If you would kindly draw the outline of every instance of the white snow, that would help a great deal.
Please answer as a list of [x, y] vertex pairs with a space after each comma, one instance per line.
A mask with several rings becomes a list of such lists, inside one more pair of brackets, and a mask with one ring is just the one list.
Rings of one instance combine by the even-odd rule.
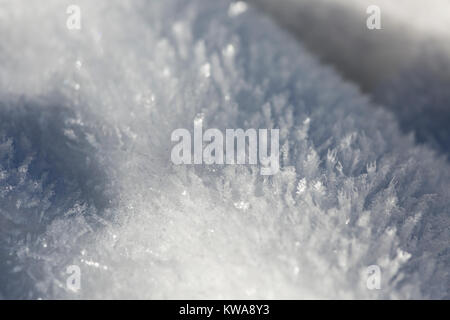
[[[401, 134], [393, 115], [372, 105], [356, 86], [346, 82], [331, 69], [323, 66], [303, 48], [265, 16], [249, 7], [230, 17], [230, 2], [201, 0], [129, 1], [119, 0], [77, 1], [82, 11], [82, 30], [66, 29], [68, 1], [0, 0], [0, 295], [5, 298], [400, 298], [449, 298], [449, 164], [426, 146], [416, 145], [412, 137]], [[190, 128], [196, 116], [203, 113], [203, 125], [212, 128], [280, 128], [281, 172], [273, 177], [261, 177], [256, 166], [175, 166], [170, 162], [171, 132], [177, 128]], [[81, 290], [76, 294], [66, 288], [66, 269], [70, 264], [81, 267]], [[366, 289], [366, 267], [376, 264], [382, 269], [381, 290]]]
[[[365, 92], [371, 95], [373, 100], [395, 114], [402, 130], [407, 133], [413, 133], [419, 143], [426, 143], [450, 159], [450, 90], [450, 30], [450, 2], [446, 0], [437, 0], [425, 2], [420, 0], [247, 0], [272, 16], [278, 23], [291, 32], [315, 55], [320, 58], [322, 62], [333, 65], [345, 78], [357, 82]], [[373, 14], [373, 10], [366, 11], [371, 6], [377, 6], [380, 11], [381, 30], [368, 30], [367, 21]]]

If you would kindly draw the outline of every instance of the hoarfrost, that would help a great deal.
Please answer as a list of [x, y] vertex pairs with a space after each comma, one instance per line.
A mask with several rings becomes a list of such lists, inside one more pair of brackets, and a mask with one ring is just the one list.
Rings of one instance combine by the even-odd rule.
[[[0, 295], [7, 298], [438, 298], [449, 297], [449, 164], [424, 146], [417, 146], [411, 137], [401, 134], [391, 114], [376, 108], [351, 84], [345, 82], [332, 70], [320, 65], [310, 54], [266, 18], [249, 7], [244, 14], [229, 16], [230, 2], [197, 0], [139, 1], [79, 1], [83, 22], [81, 31], [66, 30], [64, 2], [56, 1], [3, 0], [0, 24], [0, 252]], [[263, 178], [253, 166], [174, 166], [170, 161], [170, 133], [177, 128], [189, 128], [200, 113], [202, 121], [215, 128], [281, 128], [280, 144], [286, 148], [280, 174]], [[375, 263], [382, 269], [382, 290], [367, 290], [364, 270]], [[66, 289], [66, 269], [71, 264], [81, 268], [81, 289], [77, 294]]]

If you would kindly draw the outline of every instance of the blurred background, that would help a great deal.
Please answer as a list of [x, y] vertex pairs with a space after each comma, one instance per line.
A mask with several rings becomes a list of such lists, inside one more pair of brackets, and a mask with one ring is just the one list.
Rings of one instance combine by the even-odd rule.
[[[369, 94], [373, 101], [392, 111], [396, 114], [402, 128], [406, 132], [414, 134], [418, 142], [429, 144], [440, 153], [448, 157], [450, 153], [450, 0], [434, 0], [430, 1], [412, 0], [247, 0], [253, 5], [270, 15], [284, 28], [288, 30], [324, 63], [332, 66], [346, 78], [358, 84], [364, 93]], [[368, 30], [366, 22], [371, 14], [366, 11], [371, 4], [380, 7], [381, 29]]]

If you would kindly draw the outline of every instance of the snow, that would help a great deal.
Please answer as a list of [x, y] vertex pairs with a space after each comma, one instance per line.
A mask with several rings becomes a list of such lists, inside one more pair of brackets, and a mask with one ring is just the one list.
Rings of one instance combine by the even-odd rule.
[[[346, 78], [359, 84], [366, 93], [371, 94], [373, 100], [396, 115], [402, 130], [406, 133], [413, 133], [418, 143], [426, 143], [449, 158], [450, 154], [450, 109], [450, 97], [448, 90], [450, 83], [450, 9], [450, 2], [446, 0], [436, 0], [425, 4], [420, 0], [292, 0], [248, 0], [272, 16], [278, 23], [291, 32], [310, 50], [325, 63], [330, 63]], [[370, 30], [365, 26], [370, 15], [366, 12], [369, 6], [377, 6], [380, 10], [381, 30]]]
[[[392, 113], [373, 105], [354, 85], [343, 80], [335, 71], [320, 64], [305, 48], [253, 8], [222, 1], [193, 0], [141, 1], [78, 1], [82, 14], [82, 30], [67, 30], [66, 23], [68, 1], [1, 0], [0, 18], [0, 295], [4, 298], [163, 298], [449, 298], [449, 163], [426, 145], [417, 145], [411, 135], [403, 136]], [[281, 172], [271, 177], [260, 176], [258, 166], [176, 166], [170, 162], [171, 132], [178, 128], [189, 128], [201, 114], [204, 128], [280, 128]], [[66, 268], [77, 264], [81, 270], [81, 290], [74, 293], [66, 288]], [[379, 265], [382, 272], [381, 290], [367, 290], [365, 272], [370, 265]]]

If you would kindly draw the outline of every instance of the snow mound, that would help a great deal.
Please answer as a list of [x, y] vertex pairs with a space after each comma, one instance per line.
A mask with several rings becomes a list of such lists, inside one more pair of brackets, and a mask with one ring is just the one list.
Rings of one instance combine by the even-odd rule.
[[[416, 146], [412, 137], [402, 135], [392, 114], [373, 106], [354, 85], [344, 82], [334, 71], [319, 64], [313, 57], [269, 20], [252, 9], [224, 1], [193, 0], [139, 1], [78, 1], [82, 14], [82, 30], [66, 29], [67, 1], [1, 0], [0, 21], [0, 295], [4, 298], [431, 298], [449, 298], [449, 164], [425, 146]], [[281, 170], [276, 176], [262, 177], [257, 166], [175, 166], [170, 162], [171, 132], [178, 128], [191, 128], [196, 116], [204, 114], [204, 128], [280, 128]], [[81, 268], [81, 289], [77, 292], [68, 291], [66, 269], [72, 264]], [[367, 290], [367, 267], [376, 264], [382, 269], [381, 290]]]

